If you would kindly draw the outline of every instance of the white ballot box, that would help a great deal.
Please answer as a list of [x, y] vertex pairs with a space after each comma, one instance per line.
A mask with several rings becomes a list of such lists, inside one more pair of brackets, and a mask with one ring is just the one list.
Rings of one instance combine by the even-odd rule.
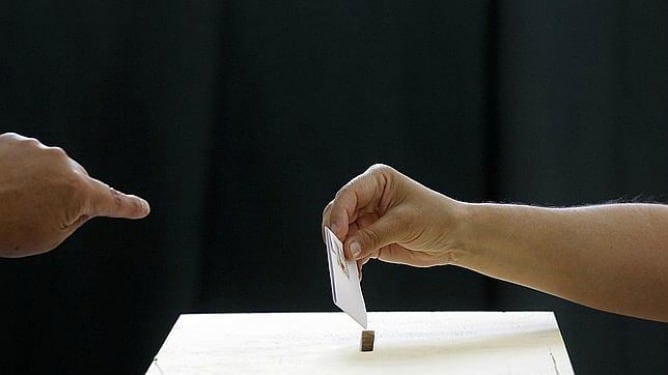
[[199, 374], [334, 374], [340, 375], [411, 374], [553, 374], [563, 375], [574, 373], [553, 312], [371, 312], [368, 316], [368, 329], [375, 331], [375, 349], [369, 352], [360, 352], [361, 327], [343, 313], [267, 313], [245, 314], [189, 314], [180, 316], [148, 370], [148, 375]]

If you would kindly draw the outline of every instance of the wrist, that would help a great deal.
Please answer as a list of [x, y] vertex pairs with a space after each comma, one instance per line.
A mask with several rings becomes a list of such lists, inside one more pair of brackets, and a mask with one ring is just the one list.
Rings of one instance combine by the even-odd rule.
[[480, 209], [476, 204], [458, 201], [445, 197], [443, 198], [444, 207], [440, 210], [446, 214], [442, 215], [443, 221], [435, 226], [441, 237], [440, 244], [443, 260], [442, 264], [453, 265], [465, 267], [479, 245], [476, 240], [476, 232], [478, 232]]
[[501, 238], [504, 236], [500, 223], [504, 223], [503, 212], [503, 205], [488, 203], [471, 203], [461, 202], [457, 210], [455, 230], [453, 232], [453, 245], [457, 250], [452, 264], [467, 268], [476, 268], [481, 262], [485, 262], [485, 258], [493, 257], [492, 252], [499, 249], [505, 241]]

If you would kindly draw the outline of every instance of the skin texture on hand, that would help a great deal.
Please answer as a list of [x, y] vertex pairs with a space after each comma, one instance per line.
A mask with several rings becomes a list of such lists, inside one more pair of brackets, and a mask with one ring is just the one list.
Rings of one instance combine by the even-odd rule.
[[457, 218], [461, 215], [461, 203], [429, 189], [388, 166], [382, 165], [374, 165], [361, 175], [356, 177], [338, 191], [334, 200], [324, 208], [322, 225], [330, 228], [339, 238], [344, 240], [344, 252], [349, 259], [357, 259], [359, 268], [370, 259], [375, 258], [384, 261], [422, 267], [451, 264], [454, 260], [458, 251], [458, 243], [451, 241], [458, 236], [451, 235], [462, 221]]
[[117, 218], [138, 219], [146, 217], [150, 211], [149, 203], [138, 197], [124, 194], [89, 176], [85, 169], [58, 147], [47, 147], [35, 139], [24, 137], [14, 133], [0, 134], [0, 257], [22, 257], [47, 252], [55, 248], [91, 218], [103, 216]]

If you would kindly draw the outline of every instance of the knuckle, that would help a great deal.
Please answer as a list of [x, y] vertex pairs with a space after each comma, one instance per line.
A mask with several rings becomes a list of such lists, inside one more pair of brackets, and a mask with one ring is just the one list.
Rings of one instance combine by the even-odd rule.
[[387, 165], [383, 164], [373, 164], [365, 173], [365, 175], [368, 176], [368, 180], [371, 181], [378, 186], [384, 186], [388, 185], [391, 181], [395, 180], [395, 176], [398, 172], [391, 167]]
[[376, 163], [371, 166], [367, 169], [367, 173], [372, 174], [385, 174], [393, 172], [394, 170], [393, 168], [387, 165], [380, 163]]
[[322, 212], [322, 217], [325, 218], [331, 210], [331, 209], [333, 205], [334, 201], [332, 200], [325, 206]]
[[32, 147], [32, 148], [36, 147], [40, 144], [38, 140], [34, 138], [29, 138], [13, 132], [7, 132], [0, 135], [0, 139], [6, 142], [11, 143], [17, 146], [26, 147]]
[[7, 132], [0, 134], [0, 139], [7, 140], [18, 140], [21, 136], [18, 134], [14, 132]]
[[60, 147], [45, 147], [46, 151], [50, 153], [53, 157], [60, 159], [67, 159], [69, 158], [65, 150]]
[[340, 188], [338, 189], [335, 195], [335, 200], [339, 198], [344, 194], [350, 189], [350, 183], [352, 182], [348, 182]]
[[366, 176], [367, 172], [365, 172], [355, 177], [342, 186], [337, 192], [334, 199], [338, 199], [344, 195], [355, 194], [356, 189], [366, 180]]
[[28, 147], [35, 148], [36, 148], [42, 145], [41, 144], [36, 138], [29, 138], [20, 136], [19, 135], [18, 142]]

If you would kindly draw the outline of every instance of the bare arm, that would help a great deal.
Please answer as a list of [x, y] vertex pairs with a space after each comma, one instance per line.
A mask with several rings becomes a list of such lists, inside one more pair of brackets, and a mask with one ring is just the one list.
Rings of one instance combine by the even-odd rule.
[[653, 204], [619, 204], [569, 208], [544, 208], [510, 205], [483, 204], [467, 206], [468, 218], [462, 232], [463, 253], [455, 264], [501, 279], [536, 289], [595, 308], [627, 315], [657, 320], [668, 321], [668, 206]]
[[[454, 265], [467, 268], [483, 274], [532, 288], [599, 309], [653, 320], [668, 321], [668, 206], [653, 204], [619, 204], [566, 208], [545, 208], [530, 206], [502, 204], [474, 204], [457, 201], [431, 190], [386, 166], [374, 166], [342, 188], [323, 213], [323, 224], [334, 228], [339, 238], [343, 238], [346, 254], [363, 264], [371, 258], [417, 266]], [[357, 256], [352, 254], [359, 247]]]

